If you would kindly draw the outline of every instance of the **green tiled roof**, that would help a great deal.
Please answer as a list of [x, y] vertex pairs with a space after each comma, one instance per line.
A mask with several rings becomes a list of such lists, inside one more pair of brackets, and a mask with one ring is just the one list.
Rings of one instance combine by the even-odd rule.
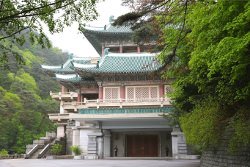
[[81, 77], [75, 74], [70, 74], [66, 75], [56, 74], [56, 78], [58, 81], [62, 81], [73, 82], [75, 82], [73, 83], [81, 81]]
[[41, 65], [44, 70], [47, 71], [54, 73], [59, 73], [70, 74], [74, 74], [75, 72], [74, 73], [74, 68], [72, 62], [74, 62], [84, 64], [88, 64], [92, 61], [91, 60], [90, 58], [72, 58], [74, 59], [69, 58], [65, 63], [59, 66], [55, 66]]
[[149, 108], [103, 108], [95, 109], [89, 108], [83, 109], [79, 109], [79, 113], [82, 114], [119, 114], [136, 113], [142, 113], [140, 114], [149, 113], [169, 113], [173, 108], [172, 106], [168, 106], [168, 107]]
[[101, 58], [100, 62], [97, 66], [93, 67], [89, 66], [85, 66], [78, 63], [73, 63], [76, 70], [78, 70], [84, 73], [116, 73], [120, 74], [133, 73], [144, 73], [156, 71], [163, 66], [157, 61], [156, 56], [156, 54], [144, 53], [108, 53], [110, 54], [106, 55], [102, 58]]
[[80, 88], [79, 87], [79, 85], [83, 84], [86, 85], [92, 85], [97, 83], [94, 80], [94, 78], [83, 78], [79, 76], [76, 74], [56, 74], [56, 80], [60, 82], [60, 84], [61, 84], [66, 87], [72, 89], [72, 90]]
[[130, 41], [133, 33], [129, 26], [113, 26], [109, 25], [106, 29], [104, 27], [100, 28], [86, 27], [85, 28], [83, 31], [83, 33], [88, 40], [100, 55], [101, 55], [102, 51], [102, 43], [104, 43], [110, 40], [113, 41], [118, 41], [116, 40], [123, 41]]
[[82, 82], [80, 83], [93, 83], [94, 81], [94, 79], [92, 78], [83, 78], [76, 74], [65, 74], [67, 75], [63, 74], [65, 75], [60, 74], [56, 74], [56, 78], [58, 81], [65, 82], [78, 83]]
[[98, 33], [132, 33], [132, 31], [130, 27], [128, 26], [117, 26], [107, 25], [103, 27], [94, 27], [88, 26], [90, 27], [85, 27], [85, 30], [83, 30], [87, 32]]

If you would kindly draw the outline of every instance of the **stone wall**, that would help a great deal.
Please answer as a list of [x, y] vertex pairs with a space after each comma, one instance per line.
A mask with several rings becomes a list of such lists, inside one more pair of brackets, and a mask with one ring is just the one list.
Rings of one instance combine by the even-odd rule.
[[223, 137], [220, 142], [220, 145], [217, 147], [212, 149], [208, 149], [208, 150], [203, 152], [202, 154], [201, 163], [200, 167], [250, 167], [250, 146], [248, 147], [244, 147], [238, 148], [238, 151], [232, 153], [228, 151], [228, 146], [229, 140], [231, 136], [232, 133], [233, 132], [228, 130]]
[[202, 155], [201, 162], [201, 166], [199, 167], [250, 167], [250, 150], [247, 151], [247, 150], [239, 152], [236, 154], [231, 154], [224, 150], [213, 152], [215, 151], [205, 151]]

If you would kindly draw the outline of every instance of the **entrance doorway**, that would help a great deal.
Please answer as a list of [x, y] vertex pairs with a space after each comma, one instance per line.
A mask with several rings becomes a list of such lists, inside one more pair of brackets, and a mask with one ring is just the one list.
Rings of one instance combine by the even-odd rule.
[[130, 157], [158, 157], [158, 135], [127, 135], [126, 139], [127, 143], [127, 156]]

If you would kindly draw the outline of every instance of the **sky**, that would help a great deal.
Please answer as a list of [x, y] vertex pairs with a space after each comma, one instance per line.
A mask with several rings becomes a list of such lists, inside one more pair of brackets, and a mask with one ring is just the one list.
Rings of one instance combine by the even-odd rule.
[[[53, 34], [53, 35], [48, 32], [46, 34], [52, 42], [53, 46], [59, 48], [63, 51], [65, 51], [73, 54], [78, 57], [96, 57], [100, 56], [98, 54], [92, 46], [84, 36], [84, 35], [80, 33], [77, 29], [77, 26], [78, 25], [74, 24], [70, 27], [65, 28], [63, 32], [61, 33], [57, 33]], [[87, 23], [87, 25], [101, 27], [109, 23], [109, 17], [113, 15], [115, 18], [119, 16], [128, 12], [130, 12], [129, 11], [128, 7], [121, 6], [121, 0], [106, 0], [97, 4], [97, 10], [99, 14], [99, 16], [97, 20], [92, 22]]]

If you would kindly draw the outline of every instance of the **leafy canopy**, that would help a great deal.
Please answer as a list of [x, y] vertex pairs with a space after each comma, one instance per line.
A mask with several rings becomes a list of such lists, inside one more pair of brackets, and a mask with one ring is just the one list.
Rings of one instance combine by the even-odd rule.
[[[163, 75], [164, 78], [175, 78], [174, 86], [174, 92], [172, 96], [176, 110], [175, 113], [187, 138], [187, 141], [192, 144], [197, 144], [204, 148], [210, 145], [215, 145], [220, 138], [223, 131], [227, 128], [231, 128], [233, 132], [229, 147], [233, 147], [241, 145], [245, 146], [250, 144], [250, 136], [244, 134], [248, 134], [250, 130], [250, 72], [250, 34], [249, 30], [250, 24], [250, 2], [246, 0], [238, 1], [221, 0], [217, 1], [203, 0], [204, 1], [183, 0], [167, 1], [123, 0], [127, 4], [131, 4], [133, 11], [129, 14], [119, 17], [115, 23], [120, 25], [126, 21], [130, 24], [134, 20], [134, 28], [137, 29], [143, 26], [141, 22], [148, 23], [152, 26], [157, 27], [159, 31], [152, 30], [158, 33], [158, 43], [162, 48], [159, 58], [165, 65]], [[146, 15], [146, 19], [142, 18]]]
[[[189, 112], [181, 116], [180, 120], [182, 128], [186, 134], [188, 142], [198, 144], [204, 147], [216, 142], [213, 141], [219, 138], [223, 129], [230, 126], [234, 131], [233, 138], [237, 137], [237, 142], [246, 145], [250, 144], [250, 140], [249, 136], [245, 135], [250, 129], [249, 123], [250, 119], [249, 111], [250, 91], [250, 59], [249, 55], [250, 51], [250, 34], [249, 30], [250, 22], [250, 1], [232, 1], [222, 0], [217, 2], [211, 1], [200, 1], [194, 2], [190, 1], [182, 7], [177, 4], [173, 6], [173, 10], [182, 8], [181, 16], [165, 16], [159, 15], [158, 20], [166, 22], [173, 20], [171, 26], [167, 26], [161, 23], [164, 33], [163, 40], [166, 46], [160, 56], [162, 61], [168, 58], [168, 52], [176, 50], [175, 54], [171, 62], [166, 65], [164, 77], [170, 77], [175, 76], [176, 80], [174, 86], [175, 92], [173, 96], [176, 108], [184, 113]], [[240, 119], [241, 124], [237, 123]]]
[[[61, 32], [65, 26], [69, 26], [77, 22], [79, 30], [83, 26], [86, 21], [90, 21], [95, 19], [97, 15], [96, 6], [97, 0], [31, 0], [33, 1], [27, 0], [18, 1], [6, 0], [0, 0], [0, 30], [0, 63], [6, 64], [10, 60], [9, 56], [12, 55], [14, 56], [17, 62], [22, 63], [24, 62], [22, 55], [12, 49], [13, 43], [16, 44], [23, 45], [27, 39], [32, 43], [38, 42], [42, 47], [49, 47], [51, 46], [50, 42], [46, 36], [44, 32], [45, 25], [51, 33]], [[11, 43], [6, 43], [6, 38], [11, 38]]]

